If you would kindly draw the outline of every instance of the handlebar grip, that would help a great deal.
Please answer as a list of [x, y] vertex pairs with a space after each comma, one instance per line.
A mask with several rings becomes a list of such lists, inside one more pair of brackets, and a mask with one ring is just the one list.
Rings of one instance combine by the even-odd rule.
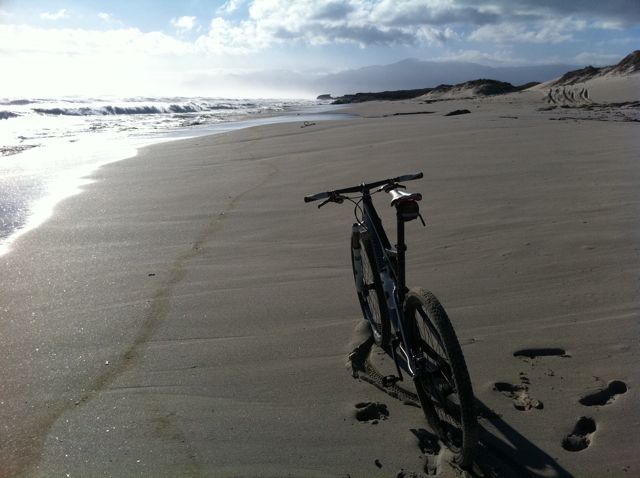
[[424, 176], [422, 172], [418, 172], [420, 173], [404, 175], [397, 178], [396, 177], [396, 182], [401, 182], [413, 180], [420, 179]]
[[306, 203], [310, 202], [329, 197], [332, 194], [328, 192], [321, 192], [323, 193], [318, 193], [313, 195], [305, 196], [304, 198], [304, 202]]

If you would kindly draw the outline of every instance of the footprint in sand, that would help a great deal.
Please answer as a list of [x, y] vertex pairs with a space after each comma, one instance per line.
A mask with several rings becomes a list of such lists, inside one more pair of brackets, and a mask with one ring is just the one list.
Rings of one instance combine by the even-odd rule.
[[[438, 465], [439, 456], [441, 449], [438, 439], [436, 436], [424, 429], [411, 429], [410, 431], [414, 434], [418, 441], [418, 445], [425, 459], [424, 470], [428, 475], [437, 475], [439, 470]], [[401, 476], [405, 478], [413, 477], [417, 478], [424, 475], [405, 474], [403, 475], [398, 474], [397, 477]]]
[[[514, 352], [513, 356], [518, 358], [534, 367], [538, 364], [538, 359], [548, 357], [570, 358], [572, 356], [561, 348], [534, 348], [522, 349]], [[547, 369], [546, 375], [554, 377], [555, 373], [552, 369]]]
[[[530, 381], [524, 372], [520, 372], [520, 377], [521, 385], [516, 385], [505, 382], [495, 382], [493, 389], [512, 399], [515, 409], [522, 411], [527, 411], [533, 409], [543, 409], [543, 403], [539, 400], [532, 398], [529, 393], [529, 387]], [[521, 349], [514, 352], [513, 356], [519, 358], [533, 366], [537, 363], [537, 359], [544, 357], [559, 357], [566, 358], [570, 356], [563, 348], [547, 347], [545, 348], [531, 348]], [[550, 368], [545, 374], [552, 376], [555, 374]]]
[[369, 422], [372, 424], [377, 424], [381, 420], [386, 420], [389, 415], [388, 407], [384, 404], [376, 402], [360, 402], [355, 405], [355, 416], [358, 421], [363, 422]]
[[585, 449], [590, 445], [592, 436], [596, 430], [596, 423], [592, 418], [586, 417], [581, 417], [576, 424], [572, 433], [565, 437], [562, 443], [563, 448], [568, 451], [577, 452]]
[[543, 409], [543, 403], [540, 401], [531, 397], [529, 393], [528, 384], [529, 382], [525, 375], [521, 375], [521, 385], [516, 385], [505, 382], [495, 382], [493, 389], [512, 399], [514, 407], [518, 410], [523, 411], [527, 411], [533, 409]]
[[580, 399], [579, 403], [586, 406], [603, 406], [611, 403], [615, 400], [616, 396], [627, 392], [627, 387], [625, 383], [619, 380], [612, 380], [606, 388], [597, 392], [589, 394]]

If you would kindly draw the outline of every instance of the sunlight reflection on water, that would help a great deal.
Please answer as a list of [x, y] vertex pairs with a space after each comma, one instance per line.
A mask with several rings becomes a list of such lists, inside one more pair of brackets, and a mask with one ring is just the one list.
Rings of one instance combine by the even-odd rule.
[[12, 243], [21, 236], [40, 225], [51, 216], [54, 208], [61, 200], [81, 192], [82, 187], [90, 183], [89, 175], [102, 165], [136, 155], [137, 147], [144, 145], [121, 139], [115, 141], [102, 138], [98, 140], [88, 140], [71, 143], [60, 141], [54, 142], [45, 147], [37, 148], [14, 155], [0, 158], [0, 190], [2, 194], [0, 201], [0, 256], [8, 252]]

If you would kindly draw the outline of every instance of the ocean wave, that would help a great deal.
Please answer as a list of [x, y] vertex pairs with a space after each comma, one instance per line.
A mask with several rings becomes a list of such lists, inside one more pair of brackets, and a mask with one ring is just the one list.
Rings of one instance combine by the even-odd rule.
[[8, 111], [0, 111], [0, 119], [5, 119], [17, 117], [19, 116], [18, 114]]
[[262, 99], [209, 97], [140, 97], [127, 98], [111, 97], [94, 98], [88, 97], [33, 98], [23, 97], [0, 97], [0, 116], [2, 156], [19, 153], [24, 149], [4, 146], [30, 140], [46, 144], [70, 138], [80, 138], [97, 133], [101, 136], [127, 137], [144, 138], [156, 135], [187, 134], [187, 130], [195, 130], [216, 124], [230, 122], [249, 117], [257, 117], [306, 106], [313, 103], [304, 100]]
[[199, 111], [199, 109], [191, 108], [186, 106], [182, 107], [179, 105], [171, 105], [167, 108], [152, 106], [109, 106], [99, 107], [86, 107], [64, 108], [57, 107], [47, 108], [32, 108], [33, 111], [40, 114], [60, 116], [95, 116], [118, 115], [155, 114], [165, 114], [179, 111], [183, 112], [187, 110], [192, 112]]
[[9, 106], [19, 106], [37, 103], [38, 101], [36, 100], [22, 99], [19, 99], [15, 100], [9, 100], [0, 102], [0, 105]]
[[188, 103], [186, 104], [152, 105], [134, 105], [118, 106], [114, 105], [96, 106], [68, 107], [45, 107], [31, 108], [33, 112], [46, 115], [63, 116], [99, 116], [122, 115], [145, 115], [168, 114], [181, 114], [190, 113], [211, 112], [221, 110], [236, 110], [240, 108], [240, 105], [227, 104], [212, 104], [206, 103], [200, 104]]
[[28, 145], [10, 145], [4, 146], [0, 145], [0, 156], [8, 156], [20, 153], [20, 152], [40, 146], [41, 145], [26, 144]]

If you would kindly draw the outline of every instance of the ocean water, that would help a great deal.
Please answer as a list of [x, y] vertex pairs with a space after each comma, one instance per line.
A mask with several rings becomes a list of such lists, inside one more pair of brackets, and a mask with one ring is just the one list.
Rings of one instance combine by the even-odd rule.
[[347, 117], [338, 113], [335, 108], [317, 101], [300, 100], [230, 99], [212, 98], [69, 98], [47, 99], [9, 98], [0, 99], [0, 256], [10, 251], [11, 244], [23, 234], [43, 223], [51, 214], [59, 201], [82, 191], [82, 187], [91, 181], [86, 178], [101, 165], [134, 156], [138, 148], [167, 140], [211, 134], [267, 123], [291, 121], [312, 121], [324, 119], [343, 119]]

